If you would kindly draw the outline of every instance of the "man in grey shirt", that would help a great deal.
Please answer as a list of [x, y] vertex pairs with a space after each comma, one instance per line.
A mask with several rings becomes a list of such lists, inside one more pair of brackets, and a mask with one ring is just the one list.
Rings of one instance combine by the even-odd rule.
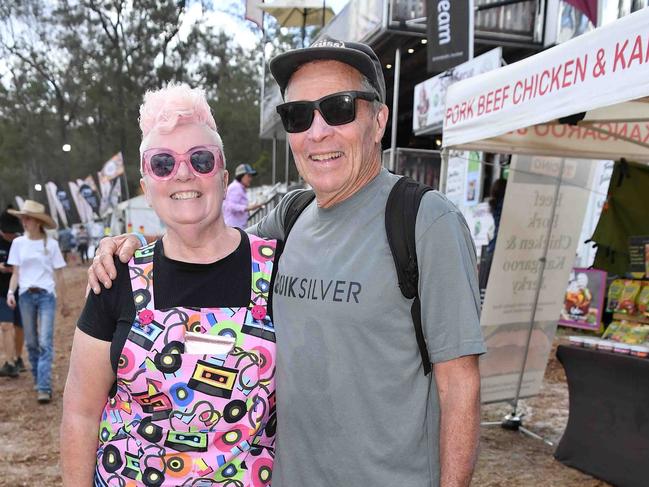
[[[452, 487], [469, 485], [477, 454], [479, 431], [479, 384], [478, 355], [485, 351], [480, 330], [475, 253], [468, 228], [458, 210], [437, 192], [426, 192], [419, 210], [415, 229], [423, 328], [434, 373], [425, 376], [410, 315], [410, 301], [402, 296], [384, 227], [386, 198], [398, 178], [381, 169], [381, 141], [388, 119], [384, 81], [379, 60], [369, 46], [326, 38], [309, 47], [290, 51], [273, 59], [270, 66], [287, 102], [278, 108], [301, 176], [313, 187], [316, 198], [297, 219], [278, 264], [272, 297], [277, 340], [277, 453], [272, 482], [273, 487], [344, 487], [349, 486]], [[250, 231], [264, 237], [283, 239], [285, 210], [298, 192], [288, 194], [273, 212]], [[115, 244], [108, 242], [96, 262], [111, 266]], [[119, 255], [124, 261], [137, 245], [130, 240]], [[105, 284], [109, 276], [95, 263], [98, 278]], [[91, 285], [98, 290], [97, 281], [91, 278]]]

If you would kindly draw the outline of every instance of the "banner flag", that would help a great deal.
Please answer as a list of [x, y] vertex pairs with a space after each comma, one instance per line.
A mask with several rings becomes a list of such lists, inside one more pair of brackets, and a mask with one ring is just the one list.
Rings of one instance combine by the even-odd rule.
[[93, 213], [92, 209], [80, 193], [80, 182], [82, 185], [84, 181], [78, 180], [76, 181], [70, 181], [69, 184], [70, 189], [70, 193], [77, 209], [81, 222], [86, 223], [91, 223], [93, 220]]
[[100, 173], [102, 177], [107, 179], [112, 180], [118, 177], [124, 173], [124, 168], [123, 157], [121, 151], [113, 156], [107, 161], [104, 164]]
[[114, 209], [121, 199], [121, 183], [119, 178], [124, 172], [124, 164], [121, 152], [116, 154], [104, 164], [101, 171], [97, 173], [99, 185], [99, 193], [101, 197], [100, 202], [100, 208], [99, 215], [103, 218], [113, 209]]
[[65, 227], [68, 227], [72, 221], [72, 217], [73, 217], [71, 205], [66, 192], [62, 189], [59, 189], [55, 183], [50, 181], [45, 185], [51, 212], [54, 219], [58, 222], [58, 220], [54, 215], [55, 211], [57, 213]]
[[57, 189], [55, 184], [52, 182], [47, 182], [45, 185], [45, 190], [49, 208], [49, 213], [58, 228], [59, 225], [59, 214], [57, 206], [57, 202], [56, 193]]
[[99, 217], [100, 211], [100, 199], [98, 193], [97, 188], [91, 176], [87, 176], [84, 180], [77, 180], [79, 191], [81, 195], [91, 208], [94, 213]]
[[118, 178], [111, 181], [102, 181], [101, 184], [102, 193], [100, 209], [100, 216], [103, 218], [107, 216], [112, 210], [113, 212], [121, 200], [121, 180]]
[[[589, 160], [566, 159], [560, 188], [555, 202], [555, 195], [561, 163], [559, 158], [515, 155], [512, 159], [497, 241], [481, 315], [481, 324], [488, 351], [480, 359], [482, 402], [493, 402], [514, 399], [516, 395], [520, 371], [524, 370], [520, 397], [529, 397], [538, 394], [542, 384], [577, 247], [582, 222], [590, 192], [583, 189], [592, 187], [593, 166]], [[535, 299], [543, 257], [545, 262], [537, 303]], [[547, 255], [543, 254], [548, 241]], [[529, 338], [529, 352], [525, 354]], [[533, 318], [531, 337], [530, 326]]]
[[263, 1], [257, 0], [245, 0], [245, 18], [250, 21], [256, 24], [259, 28], [263, 30], [263, 16], [264, 12], [259, 8], [259, 4], [263, 3]]

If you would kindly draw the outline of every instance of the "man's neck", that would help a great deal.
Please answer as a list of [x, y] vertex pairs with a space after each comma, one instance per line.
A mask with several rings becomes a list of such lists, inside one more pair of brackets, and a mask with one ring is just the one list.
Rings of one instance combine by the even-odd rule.
[[357, 181], [350, 185], [341, 189], [339, 192], [331, 194], [320, 194], [320, 196], [316, 190], [316, 199], [318, 207], [323, 208], [330, 208], [341, 203], [355, 195], [377, 177], [381, 171], [381, 164], [375, 164], [372, 169], [365, 174], [360, 175]]

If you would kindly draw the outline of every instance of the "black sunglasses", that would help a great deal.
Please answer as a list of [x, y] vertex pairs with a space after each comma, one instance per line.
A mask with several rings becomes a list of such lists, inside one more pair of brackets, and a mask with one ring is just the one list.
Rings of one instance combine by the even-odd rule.
[[369, 101], [374, 101], [380, 99], [376, 93], [357, 91], [345, 91], [331, 94], [314, 101], [302, 101], [288, 102], [277, 106], [276, 110], [280, 115], [285, 130], [289, 133], [298, 133], [308, 130], [314, 120], [314, 111], [318, 110], [328, 125], [333, 126], [343, 125], [354, 121], [356, 114], [356, 107], [355, 100], [360, 98]]

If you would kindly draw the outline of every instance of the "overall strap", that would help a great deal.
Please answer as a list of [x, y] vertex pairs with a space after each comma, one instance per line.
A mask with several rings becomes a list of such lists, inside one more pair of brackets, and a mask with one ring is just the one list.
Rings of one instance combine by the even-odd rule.
[[253, 235], [248, 235], [250, 246], [250, 252], [252, 269], [251, 276], [251, 306], [260, 305], [266, 306], [268, 302], [270, 289], [271, 278], [275, 262], [277, 246], [277, 241], [264, 239]]
[[155, 241], [147, 245], [136, 250], [128, 265], [132, 292], [136, 311], [136, 315], [145, 308], [151, 310], [155, 309], [153, 295], [153, 263], [154, 251], [156, 242]]

